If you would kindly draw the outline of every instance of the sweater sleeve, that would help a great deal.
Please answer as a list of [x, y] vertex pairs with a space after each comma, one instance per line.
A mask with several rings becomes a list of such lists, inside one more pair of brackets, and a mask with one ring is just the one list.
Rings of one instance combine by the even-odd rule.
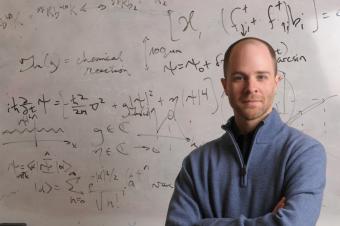
[[191, 177], [188, 172], [184, 163], [184, 160], [182, 167], [176, 179], [174, 192], [170, 201], [165, 226], [193, 226], [199, 222], [202, 218], [200, 209], [198, 204], [194, 186]]
[[170, 202], [165, 226], [261, 226], [297, 226], [314, 226], [319, 216], [321, 207], [323, 192], [325, 186], [326, 156], [323, 148], [321, 144], [316, 144], [303, 151], [294, 155], [288, 160], [285, 175], [285, 187], [283, 188], [286, 199], [286, 205], [275, 214], [271, 212], [256, 218], [248, 218], [242, 215], [237, 218], [202, 218], [202, 206], [197, 203], [197, 195], [190, 176], [184, 164], [176, 180], [174, 193]]

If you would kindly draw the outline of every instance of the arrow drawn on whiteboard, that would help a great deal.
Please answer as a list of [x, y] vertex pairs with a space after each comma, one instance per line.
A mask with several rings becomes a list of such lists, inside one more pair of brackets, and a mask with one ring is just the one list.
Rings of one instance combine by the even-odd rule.
[[328, 97], [319, 99], [315, 99], [316, 101], [316, 102], [308, 106], [301, 110], [300, 110], [287, 121], [287, 124], [290, 125], [295, 121], [301, 117], [308, 112], [311, 111], [321, 105], [325, 103], [330, 99], [339, 96], [337, 95], [333, 95]]
[[11, 196], [16, 194], [17, 193], [19, 192], [17, 191], [12, 191], [14, 192], [9, 192], [11, 193], [7, 194], [0, 196], [0, 201], [4, 200], [5, 199], [10, 197]]
[[145, 71], [148, 71], [149, 69], [148, 63], [147, 60], [147, 41], [150, 40], [146, 35], [144, 39], [143, 38], [144, 48], [144, 53], [145, 67]]
[[43, 142], [55, 142], [64, 143], [68, 145], [68, 144], [72, 144], [72, 148], [77, 148], [77, 145], [74, 143], [70, 143], [72, 142], [64, 140], [48, 139], [32, 139], [30, 140], [21, 140], [6, 142], [2, 143], [2, 145], [18, 144], [27, 143], [34, 143], [37, 148], [38, 144], [38, 143]]

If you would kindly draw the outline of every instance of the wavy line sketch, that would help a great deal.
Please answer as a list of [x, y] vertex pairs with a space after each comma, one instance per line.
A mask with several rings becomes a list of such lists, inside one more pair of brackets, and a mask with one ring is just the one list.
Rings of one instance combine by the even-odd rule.
[[55, 129], [57, 128], [47, 128], [41, 127], [43, 128], [37, 128], [36, 124], [36, 120], [34, 120], [34, 125], [32, 129], [24, 128], [26, 129], [21, 130], [17, 129], [9, 130], [8, 129], [3, 131], [2, 134], [4, 135], [8, 134], [11, 135], [16, 133], [17, 134], [21, 134], [27, 133], [35, 135], [33, 140], [19, 140], [7, 142], [3, 143], [3, 145], [11, 144], [33, 142], [35, 143], [35, 147], [38, 147], [38, 142], [43, 141], [52, 141], [65, 142], [62, 140], [53, 140], [55, 139], [47, 140], [42, 140], [37, 138], [38, 133], [42, 133], [43, 132], [48, 133], [52, 133], [57, 134], [64, 133], [64, 130], [61, 128]]
[[50, 129], [45, 128], [41, 128], [39, 129], [35, 128], [31, 129], [26, 128], [22, 130], [17, 129], [11, 130], [5, 130], [1, 133], [4, 135], [7, 134], [11, 134], [15, 133], [22, 134], [26, 132], [28, 133], [39, 132], [44, 132], [48, 133], [52, 132], [56, 134], [60, 133], [64, 133], [64, 130], [60, 128], [57, 129], [53, 128], [48, 128]]

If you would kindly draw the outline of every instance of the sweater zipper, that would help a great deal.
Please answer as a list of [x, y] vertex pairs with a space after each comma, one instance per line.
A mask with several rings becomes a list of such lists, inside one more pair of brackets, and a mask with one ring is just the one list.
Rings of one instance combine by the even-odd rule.
[[229, 135], [233, 143], [234, 147], [236, 147], [236, 150], [237, 156], [241, 166], [240, 172], [241, 178], [241, 182], [240, 180], [241, 187], [246, 187], [247, 185], [247, 167], [245, 163], [239, 147], [233, 135], [229, 130], [230, 129], [226, 129], [226, 131]]

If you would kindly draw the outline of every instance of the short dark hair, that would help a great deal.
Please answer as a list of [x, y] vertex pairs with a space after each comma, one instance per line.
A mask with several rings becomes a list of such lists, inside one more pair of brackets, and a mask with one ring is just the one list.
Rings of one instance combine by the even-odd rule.
[[252, 40], [257, 41], [264, 44], [267, 48], [269, 51], [273, 61], [275, 74], [277, 74], [277, 66], [276, 55], [275, 51], [271, 45], [267, 42], [261, 39], [254, 37], [247, 37], [238, 40], [229, 46], [229, 47], [226, 51], [224, 57], [223, 72], [224, 70], [224, 77], [226, 77], [227, 73], [228, 66], [230, 59], [231, 54], [234, 47], [238, 44], [244, 41]]

